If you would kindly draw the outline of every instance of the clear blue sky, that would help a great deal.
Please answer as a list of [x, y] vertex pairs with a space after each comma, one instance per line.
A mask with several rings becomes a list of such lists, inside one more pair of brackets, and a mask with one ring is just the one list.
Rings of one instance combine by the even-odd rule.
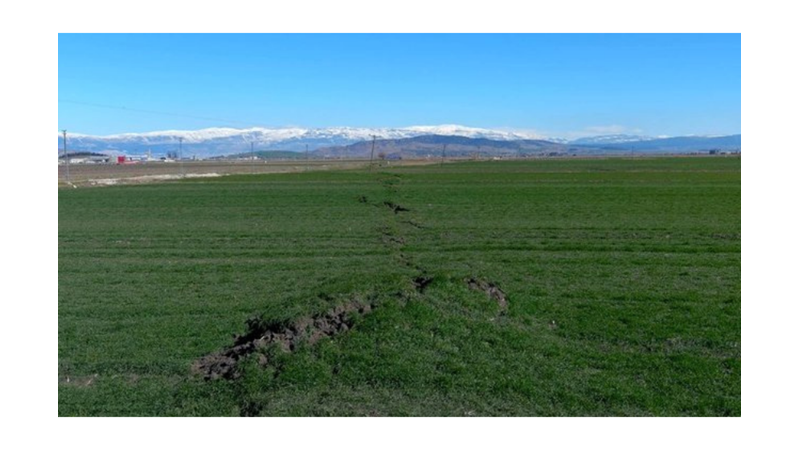
[[[397, 127], [416, 125], [457, 124], [477, 127], [534, 130], [551, 137], [622, 132], [653, 135], [736, 134], [741, 132], [741, 35], [219, 35], [58, 35], [59, 126], [78, 133], [101, 134], [179, 129], [198, 129], [216, 126]], [[85, 104], [114, 106], [128, 110], [89, 106]]]

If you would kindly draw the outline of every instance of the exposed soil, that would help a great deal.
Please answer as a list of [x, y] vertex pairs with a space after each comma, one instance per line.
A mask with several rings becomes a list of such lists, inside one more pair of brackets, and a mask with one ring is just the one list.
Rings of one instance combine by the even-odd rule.
[[63, 380], [59, 380], [59, 385], [67, 385], [84, 388], [92, 386], [99, 377], [98, 373], [93, 375], [81, 377], [74, 377], [66, 376]]
[[384, 201], [384, 205], [390, 209], [396, 214], [400, 213], [401, 212], [408, 212], [411, 210], [400, 205], [389, 201]]
[[384, 242], [388, 244], [392, 244], [401, 246], [406, 244], [405, 243], [405, 239], [401, 236], [388, 235], [384, 235]]
[[484, 291], [490, 299], [492, 299], [496, 301], [502, 312], [506, 312], [508, 308], [508, 301], [505, 294], [496, 284], [472, 277], [465, 280], [471, 290], [475, 290]]
[[415, 287], [418, 292], [423, 293], [432, 282], [433, 282], [434, 278], [429, 276], [424, 275], [420, 275], [413, 280]]
[[[294, 160], [265, 160], [254, 162], [216, 160], [198, 161], [183, 161], [183, 171], [180, 164], [174, 163], [152, 162], [136, 164], [70, 164], [70, 184], [66, 183], [66, 166], [58, 165], [59, 188], [72, 187], [108, 186], [113, 184], [154, 183], [172, 179], [184, 172], [189, 176], [215, 173], [220, 175], [282, 173], [295, 173], [310, 170], [330, 170], [343, 169], [348, 170], [366, 167], [370, 160], [349, 159], [345, 160], [311, 160], [311, 162]], [[391, 162], [393, 166], [417, 166], [434, 164], [427, 160], [404, 160]], [[392, 183], [400, 183], [399, 179]], [[160, 178], [166, 174], [167, 178]]]
[[[264, 367], [278, 363], [270, 360], [276, 347], [285, 353], [292, 353], [302, 344], [313, 345], [323, 338], [336, 336], [351, 329], [357, 316], [368, 314], [375, 308], [374, 303], [354, 299], [322, 314], [310, 317], [304, 317], [291, 322], [267, 321], [260, 317], [252, 318], [247, 321], [245, 333], [234, 336], [234, 341], [231, 346], [196, 360], [192, 365], [192, 373], [207, 380], [226, 379], [237, 379], [242, 375], [237, 366], [239, 362], [250, 355], [257, 356], [258, 364]], [[396, 234], [387, 225], [379, 229], [385, 245], [393, 247], [404, 265], [416, 268], [419, 274], [411, 280], [418, 293], [423, 294], [435, 279], [432, 275], [428, 275], [427, 271], [415, 264], [409, 256], [402, 252], [402, 248], [405, 244], [405, 238]], [[505, 314], [509, 306], [505, 293], [494, 283], [473, 277], [464, 280], [470, 289], [483, 291], [498, 304], [501, 314]], [[404, 206], [385, 200], [382, 204], [396, 214], [411, 211]], [[259, 411], [251, 405], [245, 405], [242, 412], [246, 415], [258, 415]], [[420, 223], [408, 221], [404, 223], [416, 228], [423, 228]], [[365, 204], [369, 203], [368, 197], [362, 195], [358, 197], [358, 201]]]
[[125, 178], [110, 178], [89, 180], [89, 184], [93, 186], [111, 186], [119, 184], [136, 184], [151, 183], [161, 181], [165, 181], [185, 179], [221, 177], [221, 175], [214, 173], [194, 174], [190, 173], [185, 175], [177, 174], [149, 175]]
[[[331, 337], [347, 331], [352, 327], [355, 315], [364, 315], [370, 313], [374, 307], [371, 303], [354, 300], [318, 316], [301, 318], [291, 323], [268, 322], [260, 318], [252, 318], [247, 321], [247, 330], [243, 335], [235, 336], [233, 346], [200, 358], [192, 366], [192, 373], [203, 376], [207, 381], [221, 378], [232, 379], [238, 378], [237, 363], [245, 357], [274, 344], [286, 352], [294, 352], [302, 342], [312, 345], [325, 337]], [[264, 367], [270, 362], [266, 354], [260, 353], [258, 362]]]
[[403, 236], [399, 236], [387, 226], [385, 226], [380, 228], [381, 237], [383, 243], [387, 245], [398, 246], [402, 247], [405, 243], [405, 239]]
[[407, 221], [404, 222], [402, 222], [413, 227], [417, 229], [424, 229], [424, 226], [421, 224], [412, 220]]

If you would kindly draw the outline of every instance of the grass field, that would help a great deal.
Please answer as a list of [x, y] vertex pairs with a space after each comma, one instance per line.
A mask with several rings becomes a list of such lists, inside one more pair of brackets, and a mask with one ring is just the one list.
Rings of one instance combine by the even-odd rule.
[[[338, 171], [221, 177], [158, 184], [59, 190], [59, 416], [115, 415], [596, 416], [741, 416], [741, 167], [739, 158], [663, 158], [462, 163], [375, 171]], [[208, 370], [208, 362], [222, 356], [236, 360], [228, 372]]]

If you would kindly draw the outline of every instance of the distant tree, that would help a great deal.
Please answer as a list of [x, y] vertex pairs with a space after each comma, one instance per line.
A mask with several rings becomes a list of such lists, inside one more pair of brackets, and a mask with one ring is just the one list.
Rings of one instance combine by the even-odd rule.
[[387, 154], [383, 152], [379, 152], [378, 155], [379, 159], [384, 160], [386, 159]]

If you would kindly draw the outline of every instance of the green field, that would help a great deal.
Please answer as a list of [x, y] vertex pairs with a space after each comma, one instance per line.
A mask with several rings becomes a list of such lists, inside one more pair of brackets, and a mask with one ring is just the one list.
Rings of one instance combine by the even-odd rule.
[[[348, 171], [222, 177], [162, 184], [59, 190], [59, 416], [77, 415], [508, 416], [741, 416], [741, 164], [739, 158], [663, 158], [461, 163], [370, 172]], [[295, 333], [291, 347], [267, 340], [240, 356], [228, 373], [211, 375], [197, 368], [200, 359], [232, 348], [235, 335], [245, 335], [250, 323], [251, 337]], [[314, 334], [325, 327], [336, 316], [339, 328]]]

